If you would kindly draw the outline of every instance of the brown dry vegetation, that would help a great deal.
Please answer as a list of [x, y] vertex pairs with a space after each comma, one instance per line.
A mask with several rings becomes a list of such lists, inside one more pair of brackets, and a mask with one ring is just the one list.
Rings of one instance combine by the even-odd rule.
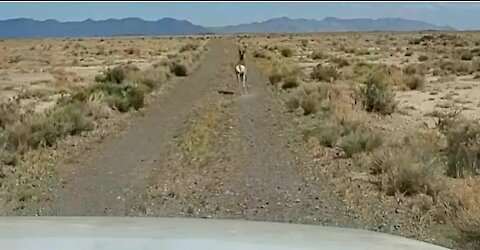
[[435, 33], [431, 34], [413, 33], [373, 33], [355, 34], [345, 33], [310, 36], [300, 35], [287, 40], [281, 35], [266, 37], [258, 36], [248, 39], [253, 48], [273, 45], [296, 52], [294, 57], [286, 57], [277, 53], [270, 58], [256, 57], [257, 63], [270, 78], [270, 82], [275, 86], [287, 76], [293, 74], [301, 81], [285, 91], [277, 89], [280, 98], [284, 99], [287, 110], [296, 113], [303, 126], [300, 130], [311, 153], [318, 161], [327, 163], [324, 174], [330, 178], [347, 205], [369, 224], [378, 230], [411, 237], [450, 247], [465, 249], [478, 249], [480, 245], [480, 201], [474, 187], [480, 187], [480, 126], [478, 119], [480, 85], [478, 81], [480, 56], [477, 41], [478, 33]]
[[23, 208], [28, 201], [46, 199], [50, 196], [37, 185], [39, 181], [51, 178], [56, 169], [50, 164], [56, 153], [55, 148], [59, 142], [65, 138], [92, 132], [111, 120], [121, 119], [128, 111], [141, 109], [148, 102], [148, 94], [153, 92], [176, 76], [184, 76], [196, 65], [203, 53], [207, 39], [200, 37], [170, 39], [166, 38], [119, 37], [119, 38], [10, 40], [2, 41], [3, 50], [0, 59], [0, 165], [2, 188], [2, 214]]

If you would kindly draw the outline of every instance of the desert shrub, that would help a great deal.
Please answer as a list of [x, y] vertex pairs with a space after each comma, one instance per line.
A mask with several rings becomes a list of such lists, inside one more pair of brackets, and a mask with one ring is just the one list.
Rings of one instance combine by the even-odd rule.
[[384, 174], [382, 180], [378, 185], [389, 195], [393, 195], [396, 193], [401, 193], [407, 195], [411, 195], [419, 193], [423, 193], [435, 197], [441, 187], [439, 179], [441, 169], [438, 161], [434, 154], [426, 154], [422, 152], [422, 148], [414, 147], [395, 147], [391, 148], [387, 148], [374, 152], [372, 156], [371, 168], [376, 170], [375, 172]]
[[150, 91], [156, 88], [162, 84], [168, 77], [167, 73], [158, 69], [154, 68], [150, 68], [144, 72], [139, 73], [132, 77], [130, 77], [131, 82], [137, 83], [147, 87], [147, 90]]
[[467, 62], [459, 62], [457, 65], [456, 63], [455, 72], [460, 75], [465, 74], [469, 74], [470, 72], [470, 64]]
[[447, 150], [446, 150], [448, 159], [446, 175], [459, 178], [469, 175], [478, 175], [480, 172], [480, 125], [478, 122], [470, 120], [458, 120], [451, 123], [447, 129], [445, 130], [447, 138]]
[[138, 56], [140, 53], [140, 49], [131, 47], [124, 50], [127, 54], [133, 55], [131, 54], [133, 54]]
[[[476, 47], [478, 48], [474, 48], [470, 50], [470, 53], [474, 56], [480, 56], [480, 47]], [[477, 44], [476, 46], [478, 46]]]
[[18, 103], [14, 102], [6, 102], [0, 104], [0, 127], [1, 129], [5, 129], [7, 125], [11, 124], [18, 120], [18, 118], [20, 115], [20, 106]]
[[438, 67], [437, 67], [433, 69], [432, 74], [434, 76], [443, 76], [445, 75], [445, 71]]
[[333, 123], [325, 123], [327, 124], [322, 124], [316, 128], [315, 127], [314, 133], [320, 144], [326, 147], [333, 147], [334, 145], [340, 137], [341, 135], [337, 125]]
[[107, 70], [102, 73], [104, 74], [98, 75], [94, 78], [96, 82], [110, 83], [114, 83], [119, 84], [123, 83], [129, 73], [131, 72], [140, 71], [137, 67], [129, 65], [130, 66], [117, 66], [113, 68]]
[[290, 95], [286, 101], [285, 100], [285, 104], [287, 108], [289, 111], [293, 111], [299, 107], [300, 105], [300, 101], [298, 97], [293, 95]]
[[360, 91], [360, 95], [365, 110], [369, 112], [377, 112], [384, 115], [393, 113], [396, 106], [395, 95], [391, 87], [389, 80], [385, 74], [377, 71], [373, 71], [367, 78], [367, 79], [364, 83], [364, 87]]
[[355, 55], [360, 56], [367, 55], [371, 54], [369, 53], [371, 52], [366, 49], [359, 49], [355, 51]]
[[338, 78], [339, 74], [335, 68], [336, 67], [330, 66], [323, 66], [320, 64], [318, 64], [313, 70], [311, 73], [311, 78], [321, 81], [331, 82], [332, 81]]
[[319, 51], [316, 51], [311, 54], [311, 58], [315, 60], [323, 59], [327, 58], [327, 54], [326, 56], [323, 52]]
[[480, 58], [474, 58], [476, 59], [472, 60], [470, 67], [470, 72], [474, 73], [476, 72], [480, 72]]
[[296, 78], [297, 76], [301, 71], [299, 67], [292, 64], [278, 63], [276, 64], [275, 64], [269, 76], [269, 80], [272, 85], [275, 85], [280, 82], [284, 79], [289, 77], [293, 78], [294, 77]]
[[101, 84], [98, 84], [92, 87], [91, 94], [100, 94], [102, 99], [112, 108], [117, 110], [121, 112], [126, 112], [133, 108], [137, 110], [144, 106], [144, 93], [138, 87], [130, 85], [122, 85], [110, 83], [105, 83]]
[[439, 67], [443, 70], [451, 74], [467, 74], [470, 72], [471, 66], [469, 62], [459, 61], [447, 60], [443, 60], [438, 63]]
[[278, 83], [283, 79], [283, 75], [281, 73], [275, 72], [273, 73], [269, 76], [269, 80], [272, 85], [274, 85]]
[[382, 140], [379, 135], [361, 128], [359, 127], [349, 132], [347, 132], [345, 136], [343, 136], [341, 141], [340, 146], [346, 154], [347, 157], [351, 157], [354, 154], [362, 152], [371, 152], [382, 144]]
[[10, 57], [9, 62], [10, 63], [17, 63], [21, 61], [22, 60], [22, 56], [18, 55], [12, 57]]
[[53, 146], [57, 139], [62, 138], [68, 135], [73, 135], [93, 129], [93, 123], [88, 116], [87, 109], [84, 103], [76, 101], [60, 104], [49, 114], [38, 114], [32, 112], [24, 116], [14, 124], [6, 129], [6, 146], [8, 150], [23, 153], [30, 149], [35, 149], [42, 145]]
[[429, 59], [428, 56], [424, 55], [420, 55], [418, 58], [419, 61], [424, 62], [422, 61], [427, 61]]
[[420, 75], [407, 75], [403, 77], [403, 82], [410, 90], [414, 90], [421, 89], [425, 86], [425, 77]]
[[357, 62], [357, 63], [353, 65], [353, 74], [355, 79], [359, 78], [357, 77], [362, 77], [368, 75], [371, 71], [373, 67], [373, 64], [371, 64], [364, 62]]
[[350, 64], [345, 58], [336, 57], [332, 57], [331, 59], [330, 57], [330, 61], [333, 63], [338, 64], [336, 65], [340, 68], [347, 66], [351, 65]]
[[441, 60], [438, 64], [438, 65], [441, 69], [451, 73], [455, 73], [456, 69], [455, 71], [456, 63], [454, 61], [448, 60]]
[[303, 38], [300, 42], [302, 43], [300, 44], [304, 47], [307, 47], [309, 42], [308, 40], [304, 39]]
[[352, 54], [356, 52], [356, 49], [354, 48], [341, 48], [342, 51], [346, 53]]
[[290, 57], [293, 56], [293, 51], [289, 48], [282, 48], [281, 51], [282, 56], [286, 57]]
[[461, 56], [461, 60], [469, 61], [472, 60], [473, 56], [474, 55], [470, 52], [464, 52]]
[[199, 46], [197, 44], [193, 44], [189, 43], [190, 44], [183, 45], [180, 49], [179, 51], [180, 53], [188, 51], [195, 51]]
[[409, 57], [413, 55], [413, 52], [411, 51], [407, 51], [405, 54], [406, 57]]
[[265, 51], [261, 50], [255, 50], [253, 54], [254, 57], [257, 58], [269, 58], [269, 57]]
[[170, 72], [174, 74], [176, 76], [187, 76], [188, 74], [186, 66], [177, 62], [173, 62], [170, 66]]
[[410, 64], [408, 65], [402, 70], [404, 74], [410, 75], [421, 74], [419, 75], [424, 75], [427, 73], [427, 69], [424, 64], [413, 63], [415, 64]]
[[297, 77], [292, 75], [293, 76], [289, 76], [284, 79], [284, 83], [282, 84], [282, 88], [285, 89], [294, 88], [298, 87], [299, 83], [298, 82]]
[[318, 110], [318, 99], [313, 95], [307, 95], [300, 101], [300, 105], [304, 112], [303, 111], [303, 115], [308, 115], [316, 113]]

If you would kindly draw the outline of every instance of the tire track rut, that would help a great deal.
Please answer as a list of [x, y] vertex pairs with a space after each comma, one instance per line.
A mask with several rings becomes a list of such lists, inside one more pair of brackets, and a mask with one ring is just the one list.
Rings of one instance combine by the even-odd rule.
[[[221, 113], [220, 125], [216, 126], [218, 133], [213, 151], [214, 157], [209, 159], [208, 163], [200, 166], [189, 163], [181, 152], [172, 153], [168, 167], [163, 167], [151, 175], [151, 181], [142, 206], [135, 209], [140, 216], [193, 217], [239, 219], [333, 225], [346, 225], [356, 227], [344, 209], [343, 204], [332, 196], [331, 190], [327, 190], [318, 179], [311, 178], [312, 169], [302, 162], [304, 155], [297, 155], [287, 147], [288, 136], [285, 131], [289, 123], [282, 112], [282, 105], [269, 89], [268, 84], [252, 63], [248, 63], [248, 82], [250, 86], [249, 94], [242, 96], [230, 96], [211, 94], [207, 103], [228, 103], [228, 105], [219, 105], [217, 112]], [[214, 85], [225, 90], [236, 90], [234, 74], [226, 69]], [[236, 51], [226, 51], [225, 57], [234, 57]]]
[[139, 118], [128, 130], [126, 134], [119, 137], [110, 139], [97, 151], [82, 157], [83, 164], [65, 167], [72, 170], [72, 174], [65, 177], [64, 185], [59, 191], [56, 197], [47, 207], [46, 215], [66, 215], [70, 216], [79, 215], [128, 215], [133, 202], [138, 202], [138, 195], [144, 192], [146, 177], [151, 171], [163, 163], [169, 152], [169, 144], [172, 140], [174, 133], [188, 118], [192, 110], [202, 99], [222, 65], [228, 63], [228, 58], [222, 57], [223, 49], [230, 44], [224, 39], [215, 39], [210, 42], [208, 53], [199, 69], [186, 79], [176, 84], [167, 97], [156, 100], [147, 107], [144, 116]]

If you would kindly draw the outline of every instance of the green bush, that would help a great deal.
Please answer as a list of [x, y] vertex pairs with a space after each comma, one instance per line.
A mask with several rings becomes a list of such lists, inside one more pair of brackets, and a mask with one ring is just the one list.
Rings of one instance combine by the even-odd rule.
[[354, 154], [362, 152], [370, 152], [374, 149], [380, 146], [382, 143], [381, 137], [374, 133], [359, 129], [356, 129], [344, 136], [341, 141], [340, 146], [346, 154], [347, 157], [351, 157]]
[[128, 65], [130, 66], [117, 66], [113, 68], [106, 70], [102, 75], [98, 75], [94, 78], [96, 82], [100, 82], [107, 83], [105, 82], [120, 84], [124, 82], [124, 81], [131, 72], [136, 72], [140, 70], [135, 66]]
[[295, 96], [289, 96], [287, 100], [285, 101], [285, 105], [286, 105], [288, 110], [290, 111], [294, 111], [296, 109], [300, 106], [300, 102], [299, 99]]
[[368, 76], [364, 86], [361, 90], [360, 94], [362, 99], [363, 105], [365, 110], [369, 112], [377, 112], [384, 115], [393, 113], [396, 106], [395, 98], [395, 94], [387, 77], [385, 74], [377, 71], [374, 71]]
[[340, 131], [336, 125], [334, 124], [323, 124], [316, 128], [314, 132], [320, 143], [322, 145], [326, 147], [333, 147], [334, 145], [340, 137], [341, 136]]
[[318, 100], [316, 100], [315, 95], [309, 95], [305, 97], [300, 101], [300, 105], [304, 111], [303, 115], [307, 115], [316, 113], [318, 110]]
[[126, 112], [133, 108], [137, 110], [144, 106], [144, 93], [137, 87], [129, 85], [121, 85], [109, 83], [99, 84], [92, 88], [92, 93], [102, 93], [105, 101], [109, 104], [110, 107], [115, 109], [121, 112]]

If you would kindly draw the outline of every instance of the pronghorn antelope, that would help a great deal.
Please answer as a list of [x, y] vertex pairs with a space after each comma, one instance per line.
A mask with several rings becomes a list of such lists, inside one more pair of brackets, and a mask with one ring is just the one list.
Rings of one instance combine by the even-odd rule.
[[241, 89], [243, 86], [243, 91], [247, 94], [246, 78], [247, 70], [244, 60], [245, 59], [246, 47], [243, 48], [238, 50], [239, 54], [239, 61], [235, 67], [235, 69], [237, 80], [237, 84]]

